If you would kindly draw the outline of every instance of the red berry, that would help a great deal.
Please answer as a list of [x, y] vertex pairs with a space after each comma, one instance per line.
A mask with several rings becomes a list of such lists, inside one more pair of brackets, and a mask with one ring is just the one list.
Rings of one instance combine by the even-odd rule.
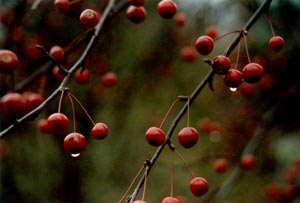
[[91, 133], [92, 137], [96, 139], [105, 139], [108, 135], [108, 128], [106, 124], [102, 123], [96, 123], [94, 127], [92, 128]]
[[195, 47], [199, 54], [203, 55], [207, 55], [211, 53], [213, 50], [214, 46], [214, 42], [212, 38], [206, 35], [198, 37], [195, 43]]
[[223, 75], [227, 73], [227, 72], [231, 67], [231, 62], [229, 58], [223, 55], [219, 55], [215, 57], [214, 57], [212, 61], [212, 64], [211, 65], [213, 69], [216, 74]]
[[86, 139], [82, 134], [75, 132], [68, 134], [64, 139], [64, 148], [66, 151], [68, 153], [73, 156], [75, 156], [81, 153], [86, 147]]
[[117, 77], [115, 73], [111, 72], [109, 72], [105, 73], [102, 77], [102, 82], [103, 86], [107, 87], [111, 87], [115, 85], [117, 81]]
[[249, 63], [243, 68], [242, 72], [242, 76], [245, 82], [253, 84], [254, 83], [258, 83], [256, 82], [260, 81], [264, 74], [264, 70], [262, 66], [260, 64], [256, 63]]
[[207, 28], [206, 31], [206, 35], [207, 35], [214, 39], [215, 38], [216, 38], [218, 34], [218, 30], [215, 26], [211, 26]]
[[158, 3], [157, 10], [158, 14], [162, 17], [166, 19], [170, 19], [171, 18], [175, 15], [177, 10], [177, 6], [173, 0], [162, 0]]
[[63, 73], [62, 73], [58, 67], [59, 66], [54, 66], [52, 70], [52, 75], [56, 78], [58, 82], [61, 82], [64, 78], [65, 77]]
[[88, 82], [90, 79], [90, 74], [88, 70], [86, 69], [85, 68], [82, 72], [81, 70], [76, 71], [75, 75], [75, 79], [77, 83], [82, 85], [88, 83]]
[[254, 155], [250, 154], [246, 154], [242, 156], [240, 162], [240, 167], [244, 169], [251, 169], [255, 167], [256, 163], [256, 159]]
[[13, 72], [19, 65], [19, 60], [15, 53], [9, 50], [3, 49], [1, 50], [0, 51], [0, 73], [7, 74]]
[[42, 119], [38, 121], [38, 128], [40, 132], [46, 134], [51, 133], [51, 130], [48, 124], [48, 120], [46, 119]]
[[4, 95], [1, 99], [1, 108], [2, 112], [6, 118], [7, 119], [11, 121], [12, 121], [23, 115], [25, 111], [25, 104], [23, 96], [20, 94], [15, 92], [11, 92]]
[[26, 112], [29, 112], [33, 110], [39, 106], [39, 105], [43, 103], [44, 99], [40, 94], [32, 92], [25, 92], [23, 95], [24, 101], [25, 99], [25, 104]]
[[142, 23], [146, 18], [146, 11], [144, 7], [142, 6], [139, 7], [131, 5], [132, 6], [129, 6], [126, 12], [126, 15], [128, 19], [132, 22], [136, 24]]
[[156, 127], [150, 127], [146, 132], [145, 137], [148, 143], [153, 146], [159, 146], [161, 145], [165, 142], [166, 138], [164, 131], [160, 128]]
[[97, 12], [94, 10], [90, 9], [86, 9], [81, 13], [80, 17], [80, 21], [83, 27], [87, 29], [93, 28], [98, 24], [100, 20], [100, 16], [99, 16], [98, 12]]
[[47, 120], [48, 122], [49, 127], [51, 130], [51, 131], [53, 134], [62, 135], [67, 133], [69, 126], [69, 120], [67, 116], [65, 114], [61, 113], [54, 113], [50, 115]]
[[69, 12], [70, 10], [70, 5], [69, 0], [55, 0], [54, 4], [56, 8], [57, 8], [60, 13], [64, 14]]
[[177, 199], [173, 197], [165, 197], [162, 201], [162, 203], [179, 203], [181, 202]]
[[229, 87], [237, 87], [243, 82], [242, 73], [237, 69], [229, 69], [227, 73], [225, 75], [223, 79], [224, 83]]
[[227, 167], [228, 163], [227, 165], [227, 160], [222, 158], [219, 158], [214, 161], [213, 166], [214, 170], [218, 173], [222, 173], [226, 172], [228, 165]]
[[197, 53], [194, 47], [188, 46], [186, 46], [182, 48], [180, 52], [181, 57], [183, 61], [190, 62], [194, 61], [197, 57]]
[[185, 148], [190, 148], [194, 146], [197, 142], [199, 138], [199, 135], [196, 129], [192, 127], [183, 127], [178, 134], [178, 140], [181, 145]]
[[196, 177], [192, 179], [189, 184], [190, 190], [195, 196], [201, 196], [205, 194], [208, 190], [209, 189], [209, 185], [207, 181], [204, 178], [200, 177]]
[[51, 48], [49, 52], [50, 56], [51, 56], [59, 62], [61, 62], [65, 60], [65, 54], [63, 48], [59, 46], [56, 45], [52, 47]]
[[278, 52], [284, 47], [285, 43], [284, 39], [282, 37], [278, 36], [273, 36], [269, 41], [269, 45], [270, 49], [274, 52]]
[[145, 2], [145, 0], [128, 0], [129, 4], [137, 7], [144, 6]]
[[174, 19], [177, 25], [177, 26], [182, 27], [186, 24], [187, 18], [187, 16], [183, 13], [177, 13], [176, 15], [175, 13]]

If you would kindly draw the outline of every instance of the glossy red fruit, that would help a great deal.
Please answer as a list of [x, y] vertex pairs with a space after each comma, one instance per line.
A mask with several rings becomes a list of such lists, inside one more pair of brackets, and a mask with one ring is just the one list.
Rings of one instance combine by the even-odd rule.
[[237, 69], [229, 69], [225, 75], [223, 79], [223, 80], [226, 85], [226, 86], [231, 87], [238, 87], [243, 81], [242, 73]]
[[109, 132], [107, 125], [104, 123], [96, 123], [92, 129], [91, 132], [92, 137], [99, 140], [101, 139], [105, 139], [108, 135], [108, 130]]
[[65, 151], [71, 155], [74, 156], [76, 156], [82, 152], [86, 147], [86, 139], [82, 134], [75, 132], [68, 134], [64, 139], [64, 143], [63, 143]]
[[197, 52], [194, 47], [188, 46], [186, 46], [182, 48], [180, 52], [181, 57], [183, 61], [190, 62], [192, 62], [196, 60], [197, 56]]
[[55, 0], [54, 3], [55, 6], [60, 13], [64, 14], [69, 12], [70, 10], [70, 4], [69, 0]]
[[57, 82], [61, 82], [64, 78], [65, 77], [63, 73], [62, 73], [58, 67], [59, 66], [54, 66], [52, 70], [52, 75], [56, 78]]
[[196, 177], [192, 179], [189, 184], [190, 190], [195, 196], [201, 196], [205, 194], [209, 189], [209, 185], [205, 178], [200, 177]]
[[40, 94], [32, 92], [26, 92], [22, 94], [24, 99], [26, 112], [29, 112], [33, 110], [39, 106], [39, 105], [43, 103], [44, 99]]
[[90, 79], [90, 73], [88, 69], [84, 69], [83, 71], [80, 70], [76, 71], [75, 75], [75, 79], [77, 83], [83, 85], [88, 83]]
[[166, 138], [165, 133], [161, 128], [155, 127], [150, 127], [146, 132], [145, 137], [148, 143], [153, 146], [159, 146], [163, 144], [165, 142]]
[[38, 122], [38, 128], [40, 132], [46, 134], [51, 133], [51, 130], [48, 124], [48, 120], [46, 119], [40, 119]]
[[137, 7], [144, 6], [145, 2], [145, 0], [128, 0], [129, 4]]
[[214, 47], [214, 42], [212, 38], [206, 35], [204, 35], [199, 37], [198, 37], [195, 43], [195, 47], [199, 54], [203, 55], [207, 55], [211, 53], [213, 51]]
[[55, 46], [52, 46], [49, 52], [50, 56], [51, 56], [59, 62], [63, 62], [65, 59], [65, 54], [63, 48], [57, 45], [53, 45]]
[[179, 203], [181, 202], [177, 199], [173, 197], [165, 197], [162, 201], [162, 203]]
[[12, 121], [18, 118], [24, 114], [25, 110], [25, 104], [23, 96], [20, 94], [15, 92], [11, 92], [6, 94], [1, 98], [1, 110], [3, 114], [7, 120]]
[[284, 47], [285, 43], [284, 39], [282, 37], [278, 36], [272, 36], [274, 37], [270, 38], [269, 42], [269, 46], [272, 51], [275, 52], [279, 52]]
[[206, 30], [206, 35], [207, 35], [214, 39], [215, 38], [218, 36], [218, 28], [214, 26], [209, 26]]
[[69, 126], [69, 120], [67, 116], [65, 114], [61, 113], [54, 113], [50, 115], [47, 120], [48, 122], [49, 128], [50, 128], [52, 133], [58, 135], [62, 135], [67, 133]]
[[250, 154], [246, 154], [242, 156], [240, 160], [240, 167], [244, 169], [249, 169], [247, 170], [254, 168], [256, 164], [256, 159], [254, 155]]
[[215, 73], [221, 75], [225, 75], [227, 72], [231, 67], [231, 62], [229, 58], [223, 55], [218, 55], [213, 58], [212, 63], [211, 65]]
[[177, 26], [182, 27], [186, 24], [187, 19], [187, 15], [183, 13], [176, 13], [174, 17], [175, 22]]
[[196, 129], [192, 127], [185, 127], [181, 129], [178, 134], [178, 140], [181, 145], [185, 148], [190, 148], [194, 146], [197, 142], [199, 138], [199, 135]]
[[111, 72], [109, 72], [105, 73], [102, 77], [102, 85], [106, 87], [111, 87], [115, 85], [117, 81], [117, 77], [115, 73]]
[[213, 167], [216, 173], [225, 173], [227, 171], [228, 165], [227, 160], [223, 158], [219, 158], [215, 160], [213, 164]]
[[163, 18], [168, 19], [172, 18], [175, 15], [177, 10], [177, 6], [173, 0], [162, 0], [158, 3], [157, 10], [158, 14]]
[[144, 7], [143, 6], [139, 6], [139, 7], [131, 5], [132, 6], [129, 6], [126, 12], [126, 15], [128, 19], [132, 22], [136, 24], [142, 23], [146, 18], [146, 11]]
[[94, 10], [90, 9], [85, 9], [80, 15], [80, 21], [83, 27], [87, 29], [93, 28], [98, 24], [100, 20], [100, 16], [99, 13]]
[[12, 72], [16, 69], [18, 68], [19, 64], [19, 60], [15, 53], [12, 51], [4, 49], [3, 49], [1, 50], [0, 51], [0, 73], [7, 74], [11, 73]]
[[262, 66], [260, 64], [256, 63], [249, 63], [243, 68], [242, 72], [242, 76], [245, 82], [253, 84], [254, 83], [258, 83], [256, 82], [260, 81], [264, 74], [264, 70]]

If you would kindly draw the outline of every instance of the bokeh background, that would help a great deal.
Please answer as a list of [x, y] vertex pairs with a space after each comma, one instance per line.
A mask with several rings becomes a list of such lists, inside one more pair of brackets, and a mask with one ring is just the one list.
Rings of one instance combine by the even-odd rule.
[[[182, 60], [181, 51], [186, 46], [193, 46], [197, 37], [206, 33], [209, 27], [214, 26], [217, 30], [219, 36], [225, 33], [241, 29], [262, 1], [254, 0], [217, 0], [211, 1], [175, 0], [178, 7], [178, 13], [184, 13], [187, 17], [185, 26], [177, 26], [175, 19], [164, 20], [157, 13], [156, 9], [158, 1], [146, 1], [145, 8], [147, 12], [147, 19], [142, 24], [134, 24], [126, 18], [126, 7], [108, 20], [102, 30], [98, 41], [89, 58], [88, 68], [91, 73], [91, 78], [87, 85], [79, 85], [73, 78], [68, 84], [71, 93], [79, 99], [96, 122], [105, 122], [109, 128], [109, 135], [107, 139], [99, 141], [90, 137], [92, 125], [80, 107], [75, 104], [77, 129], [87, 137], [87, 148], [79, 157], [73, 158], [63, 151], [63, 138], [39, 132], [37, 122], [57, 110], [59, 97], [53, 100], [35, 121], [30, 121], [9, 133], [0, 140], [0, 202], [63, 203], [87, 203], [118, 202], [144, 161], [152, 156], [156, 148], [148, 145], [144, 137], [147, 128], [151, 126], [159, 126], [169, 107], [179, 95], [190, 95], [198, 84], [212, 68], [202, 60], [223, 53], [235, 35], [229, 35], [217, 41], [213, 53], [206, 57], [197, 54], [193, 61]], [[199, 130], [200, 138], [196, 146], [188, 150], [181, 147], [177, 142], [176, 135], [181, 128], [187, 125], [187, 116], [183, 117], [173, 134], [173, 142], [195, 174], [206, 178], [210, 185], [209, 193], [200, 198], [192, 195], [188, 187], [190, 176], [179, 157], [174, 156], [174, 195], [179, 196], [191, 203], [211, 202], [217, 191], [237, 167], [242, 152], [258, 126], [264, 129], [264, 138], [255, 152], [257, 163], [254, 169], [242, 173], [236, 181], [232, 182], [231, 187], [223, 202], [248, 203], [269, 202], [300, 202], [298, 194], [300, 147], [299, 129], [300, 99], [299, 83], [300, 23], [300, 4], [298, 0], [273, 0], [269, 12], [275, 33], [285, 38], [286, 46], [278, 53], [273, 53], [268, 46], [268, 41], [272, 35], [267, 16], [263, 14], [247, 34], [247, 43], [251, 59], [264, 64], [267, 79], [253, 85], [244, 84], [233, 93], [224, 85], [222, 76], [216, 75], [213, 80], [214, 92], [206, 86], [190, 108], [190, 125]], [[48, 59], [34, 48], [34, 44], [40, 44], [48, 50], [53, 44], [68, 48], [70, 61], [66, 68], [79, 56], [85, 45], [70, 48], [70, 43], [87, 31], [80, 24], [79, 15], [86, 7], [101, 11], [105, 6], [105, 1], [81, 1], [69, 14], [61, 14], [55, 8], [52, 0], [41, 1], [35, 9], [31, 8], [37, 1], [0, 1], [0, 48], [13, 50], [19, 55], [22, 65], [15, 73], [15, 81], [19, 92], [33, 91], [42, 93], [45, 98], [60, 84], [53, 76], [51, 68], [26, 85], [22, 84], [28, 77], [48, 65]], [[170, 151], [167, 147], [159, 158], [147, 180], [147, 189], [145, 197], [146, 202], [159, 202], [170, 193]], [[117, 76], [117, 84], [109, 88], [102, 86], [101, 77], [107, 72], [114, 72]], [[216, 173], [213, 168], [215, 158], [226, 158], [228, 162], [228, 170], [222, 174]], [[0, 75], [0, 92], [2, 96], [11, 89], [10, 77]], [[165, 131], [184, 104], [179, 102], [171, 112], [164, 127]], [[71, 118], [72, 114], [69, 100], [64, 98], [61, 110]], [[247, 64], [247, 56], [242, 42], [238, 67]], [[266, 125], [261, 125], [262, 120], [270, 110], [272, 114]], [[9, 125], [1, 115], [1, 130]], [[236, 61], [237, 51], [229, 55], [232, 62]]]

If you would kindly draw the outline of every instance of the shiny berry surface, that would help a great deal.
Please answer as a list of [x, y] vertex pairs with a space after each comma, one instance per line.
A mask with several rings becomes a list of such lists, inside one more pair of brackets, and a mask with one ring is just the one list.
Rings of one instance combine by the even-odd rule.
[[229, 58], [225, 56], [221, 55], [217, 55], [219, 56], [215, 56], [212, 61], [212, 67], [215, 73], [221, 75], [223, 75], [227, 73], [227, 72], [231, 67], [231, 62]]
[[90, 79], [90, 74], [89, 70], [85, 69], [83, 71], [79, 70], [75, 72], [75, 79], [77, 83], [83, 85], [88, 83]]
[[71, 155], [73, 155], [80, 154], [86, 147], [86, 139], [82, 134], [75, 132], [69, 134], [64, 138], [64, 142], [63, 144], [65, 151]]
[[256, 83], [261, 80], [264, 74], [264, 70], [262, 66], [260, 64], [256, 63], [250, 63], [245, 66], [244, 67], [242, 71], [242, 76], [245, 82], [250, 83]]
[[163, 144], [165, 142], [166, 138], [165, 134], [163, 130], [157, 127], [150, 127], [146, 132], [145, 137], [148, 143], [153, 146], [159, 146]]
[[111, 72], [109, 72], [105, 73], [102, 77], [102, 80], [101, 81], [103, 86], [106, 87], [110, 87], [114, 86], [117, 82], [117, 75], [115, 73]]
[[87, 29], [93, 28], [98, 24], [100, 20], [100, 16], [99, 13], [94, 10], [90, 9], [85, 9], [80, 15], [80, 21], [83, 27]]
[[16, 119], [23, 115], [26, 109], [25, 108], [25, 102], [23, 96], [20, 94], [15, 92], [11, 92], [6, 94], [1, 98], [0, 102], [1, 106], [1, 110], [6, 119], [10, 120], [11, 121]]
[[70, 10], [70, 4], [69, 0], [55, 0], [54, 3], [55, 6], [60, 13], [64, 14], [69, 12]]
[[209, 185], [205, 178], [200, 177], [196, 177], [192, 179], [189, 184], [190, 190], [195, 196], [201, 196], [205, 194], [209, 189]]
[[143, 22], [146, 18], [146, 11], [144, 7], [143, 6], [139, 6], [139, 7], [131, 5], [132, 6], [129, 6], [126, 12], [126, 15], [129, 20], [135, 24], [138, 24]]
[[243, 81], [242, 73], [237, 69], [229, 69], [225, 75], [223, 79], [223, 80], [226, 85], [226, 86], [231, 87], [238, 87]]
[[183, 146], [185, 148], [190, 148], [194, 146], [197, 142], [199, 138], [199, 135], [196, 129], [192, 127], [185, 127], [181, 129], [178, 134], [178, 140], [182, 147]]
[[50, 56], [51, 56], [56, 60], [59, 62], [61, 62], [65, 60], [65, 54], [63, 48], [59, 46], [55, 45], [56, 46], [52, 46], [49, 52]]
[[173, 18], [174, 14], [175, 15], [177, 10], [177, 6], [173, 0], [162, 0], [158, 3], [157, 10], [158, 14], [163, 18], [168, 19]]
[[212, 38], [206, 35], [204, 35], [199, 37], [198, 37], [195, 43], [195, 47], [199, 54], [202, 55], [207, 55], [211, 53], [213, 51], [214, 47], [214, 42]]
[[23, 95], [24, 100], [25, 104], [26, 112], [27, 112], [31, 111], [37, 107], [41, 104], [43, 103], [44, 99], [40, 94], [32, 92], [25, 92]]
[[282, 37], [278, 36], [275, 36], [271, 38], [268, 43], [270, 48], [273, 52], [279, 52], [284, 47], [285, 43], [284, 39]]
[[181, 202], [177, 199], [173, 197], [165, 197], [162, 201], [162, 203], [179, 203]]
[[108, 135], [109, 130], [108, 129], [107, 125], [104, 123], [96, 123], [92, 129], [91, 132], [92, 137], [96, 139], [105, 139]]
[[18, 68], [19, 64], [19, 60], [15, 53], [12, 51], [4, 49], [0, 50], [0, 73], [7, 74], [12, 72], [16, 69]]
[[49, 128], [50, 128], [52, 133], [58, 135], [62, 135], [67, 133], [69, 126], [69, 120], [67, 116], [65, 114], [61, 113], [54, 113], [50, 115], [47, 120], [48, 122]]

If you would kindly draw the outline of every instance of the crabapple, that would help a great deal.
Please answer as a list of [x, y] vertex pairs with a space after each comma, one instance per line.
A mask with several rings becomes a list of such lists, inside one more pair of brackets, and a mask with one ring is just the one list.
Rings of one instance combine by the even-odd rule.
[[146, 18], [146, 11], [144, 7], [142, 6], [137, 7], [137, 6], [130, 5], [127, 10], [126, 13], [127, 18], [132, 22], [136, 24], [142, 23]]
[[206, 179], [205, 179], [201, 177], [194, 177], [190, 182], [189, 184], [190, 190], [195, 196], [201, 196], [205, 194], [205, 192], [206, 194], [209, 188], [209, 185]]
[[100, 139], [98, 140], [106, 138], [108, 135], [108, 128], [106, 124], [104, 123], [96, 123], [92, 129], [91, 132], [92, 137], [96, 139]]
[[46, 134], [51, 133], [51, 129], [49, 127], [48, 120], [46, 119], [40, 119], [38, 122], [38, 128], [40, 132]]
[[159, 146], [163, 144], [165, 142], [166, 138], [165, 133], [161, 128], [155, 127], [150, 127], [146, 132], [145, 137], [148, 143], [153, 146]]
[[250, 154], [246, 154], [242, 156], [240, 160], [240, 167], [244, 169], [251, 169], [255, 167], [256, 163], [256, 159], [254, 155]]
[[231, 62], [229, 58], [223, 55], [218, 55], [213, 58], [212, 63], [211, 65], [213, 69], [216, 74], [223, 75], [227, 73], [227, 72], [231, 67]]
[[50, 56], [51, 56], [56, 60], [59, 62], [61, 62], [65, 60], [65, 54], [63, 48], [57, 45], [53, 45], [55, 46], [52, 46], [49, 52]]
[[270, 48], [273, 52], [278, 52], [284, 47], [285, 43], [284, 39], [280, 36], [275, 36], [271, 37], [268, 43]]
[[182, 13], [176, 13], [174, 17], [175, 22], [177, 26], [182, 27], [186, 24], [187, 18], [186, 14]]
[[183, 61], [190, 62], [194, 61], [197, 57], [197, 53], [194, 47], [188, 46], [186, 46], [182, 48], [180, 52], [181, 57]]
[[173, 0], [162, 0], [158, 3], [157, 7], [157, 11], [159, 15], [163, 18], [168, 19], [172, 18], [176, 13], [177, 10], [177, 6]]
[[51, 131], [51, 133], [58, 135], [66, 134], [68, 130], [69, 126], [69, 120], [67, 116], [65, 114], [57, 112], [50, 115], [47, 120], [48, 122], [49, 127]]
[[93, 28], [98, 24], [100, 20], [100, 16], [99, 13], [94, 10], [90, 9], [85, 9], [80, 15], [80, 21], [83, 27], [87, 29]]
[[103, 86], [107, 87], [111, 87], [115, 85], [117, 81], [117, 77], [115, 73], [111, 72], [109, 72], [105, 73], [102, 77], [102, 80], [101, 81]]
[[228, 164], [226, 159], [222, 158], [219, 158], [215, 160], [213, 164], [213, 169], [214, 167], [215, 172], [219, 173], [223, 173], [226, 172], [228, 166], [227, 166]]
[[195, 47], [199, 54], [202, 55], [206, 55], [210, 54], [213, 50], [214, 46], [214, 42], [213, 40], [210, 36], [204, 35], [199, 37], [198, 37], [195, 43]]
[[218, 33], [218, 28], [214, 26], [209, 26], [206, 30], [206, 35], [207, 35], [214, 39], [215, 38], [217, 37]]
[[1, 110], [3, 114], [8, 120], [12, 121], [19, 117], [23, 115], [25, 111], [25, 104], [23, 96], [20, 94], [15, 92], [11, 92], [6, 94], [1, 98], [0, 102], [1, 106]]
[[238, 69], [229, 69], [225, 75], [223, 79], [224, 83], [229, 87], [236, 87], [240, 85], [243, 81], [242, 74]]
[[31, 111], [37, 107], [41, 104], [43, 103], [44, 99], [40, 94], [32, 92], [26, 92], [22, 94], [24, 95], [23, 96], [25, 104], [26, 112], [27, 112]]
[[77, 83], [82, 85], [88, 83], [88, 82], [90, 79], [90, 74], [88, 70], [89, 69], [84, 69], [83, 71], [79, 70], [75, 72], [75, 79]]
[[1, 50], [0, 51], [0, 73], [7, 74], [8, 74], [14, 71], [19, 65], [19, 60], [15, 53], [14, 52], [10, 50], [3, 49]]
[[80, 154], [86, 147], [86, 139], [82, 134], [75, 132], [68, 134], [64, 139], [63, 146], [64, 144], [64, 148], [70, 155], [75, 156], [78, 154]]
[[260, 64], [256, 63], [249, 63], [243, 68], [242, 72], [242, 76], [245, 82], [253, 84], [254, 83], [258, 83], [256, 82], [260, 81], [264, 74], [264, 70], [262, 66]]
[[55, 0], [54, 3], [55, 6], [60, 13], [64, 14], [69, 12], [70, 10], [70, 4], [69, 0]]
[[181, 129], [178, 134], [178, 140], [181, 145], [185, 148], [190, 148], [194, 146], [197, 142], [199, 137], [199, 135], [196, 129], [192, 127], [185, 127]]
[[181, 202], [177, 199], [173, 197], [165, 197], [162, 201], [162, 203], [179, 203]]

